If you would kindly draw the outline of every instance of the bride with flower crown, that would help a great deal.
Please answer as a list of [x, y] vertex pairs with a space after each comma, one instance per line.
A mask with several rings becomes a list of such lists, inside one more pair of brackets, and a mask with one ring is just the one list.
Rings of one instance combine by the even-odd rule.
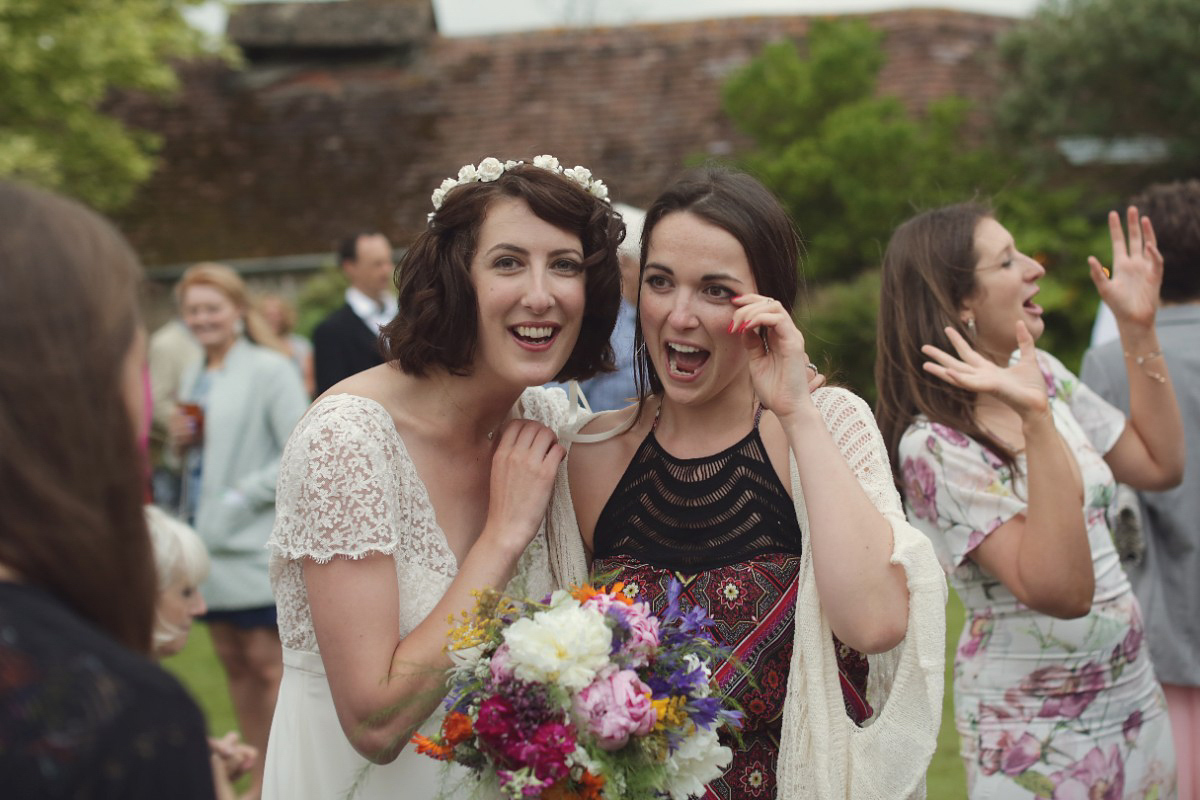
[[518, 593], [537, 597], [553, 588], [543, 519], [563, 451], [554, 434], [569, 412], [564, 392], [536, 388], [549, 381], [585, 378], [613, 364], [609, 340], [620, 300], [617, 251], [624, 225], [608, 204], [606, 186], [581, 167], [563, 169], [553, 157], [540, 156], [530, 164], [489, 158], [464, 168], [435, 191], [429, 222], [396, 269], [400, 313], [382, 334], [391, 355], [389, 362], [346, 379], [318, 398], [287, 443], [280, 468], [276, 524], [270, 540], [271, 574], [284, 650], [284, 672], [266, 755], [264, 798], [284, 800], [405, 797], [468, 796], [475, 784], [412, 750], [411, 734], [436, 728], [441, 716], [448, 619], [474, 607], [473, 590], [509, 585]]

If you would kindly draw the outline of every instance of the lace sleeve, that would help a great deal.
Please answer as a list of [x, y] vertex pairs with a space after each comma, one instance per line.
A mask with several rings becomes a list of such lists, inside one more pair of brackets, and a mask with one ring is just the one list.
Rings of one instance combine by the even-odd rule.
[[374, 401], [351, 395], [333, 395], [315, 405], [296, 427], [282, 455], [277, 496], [277, 516], [268, 546], [282, 558], [291, 560], [307, 557], [323, 563], [335, 556], [361, 557], [372, 551], [388, 555], [396, 552], [414, 501], [404, 490], [412, 465], [387, 412]]
[[904, 520], [903, 507], [894, 483], [883, 439], [873, 415], [864, 400], [847, 390], [836, 387], [819, 389], [813, 395], [813, 399], [840, 451], [876, 509], [887, 518]]

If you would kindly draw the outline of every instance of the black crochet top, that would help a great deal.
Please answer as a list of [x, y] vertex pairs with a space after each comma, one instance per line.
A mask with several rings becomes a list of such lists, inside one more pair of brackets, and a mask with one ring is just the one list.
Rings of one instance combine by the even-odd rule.
[[770, 553], [801, 553], [801, 534], [793, 503], [771, 463], [758, 429], [761, 407], [752, 430], [742, 440], [714, 455], [684, 460], [668, 454], [658, 442], [653, 425], [597, 519], [594, 534], [595, 557], [631, 556], [641, 562], [691, 575]]

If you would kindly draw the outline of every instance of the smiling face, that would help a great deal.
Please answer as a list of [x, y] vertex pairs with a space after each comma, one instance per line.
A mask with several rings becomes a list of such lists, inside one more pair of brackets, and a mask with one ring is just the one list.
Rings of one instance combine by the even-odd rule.
[[170, 640], [156, 645], [156, 655], [163, 657], [175, 654], [181, 651], [186, 644], [194, 618], [206, 613], [206, 605], [199, 588], [183, 578], [178, 578], [169, 586], [158, 594], [157, 611], [159, 628], [173, 636]]
[[479, 339], [474, 367], [491, 372], [499, 380], [522, 387], [535, 386], [553, 380], [566, 362], [579, 336], [585, 304], [584, 254], [579, 236], [556, 227], [535, 215], [523, 199], [503, 198], [492, 203], [480, 228], [470, 270], [477, 295], [479, 314]]
[[237, 326], [243, 313], [226, 294], [215, 287], [207, 284], [196, 284], [186, 288], [181, 301], [181, 314], [184, 322], [200, 345], [207, 351], [221, 350], [231, 345], [238, 337]]
[[728, 333], [735, 309], [730, 298], [758, 290], [744, 249], [732, 234], [687, 211], [667, 213], [653, 228], [642, 278], [639, 309], [646, 350], [669, 398], [675, 402], [695, 403], [716, 397], [734, 385], [748, 385], [748, 353], [738, 338]]
[[989, 217], [983, 217], [976, 225], [974, 239], [976, 257], [975, 276], [975, 289], [963, 303], [960, 312], [964, 321], [972, 317], [975, 322], [975, 348], [998, 364], [1007, 365], [1010, 355], [1017, 348], [1015, 328], [1017, 321], [1023, 321], [1035, 340], [1044, 332], [1043, 309], [1032, 300], [1039, 290], [1037, 282], [1046, 272], [1041, 264], [1017, 250], [1012, 236], [1000, 223]]

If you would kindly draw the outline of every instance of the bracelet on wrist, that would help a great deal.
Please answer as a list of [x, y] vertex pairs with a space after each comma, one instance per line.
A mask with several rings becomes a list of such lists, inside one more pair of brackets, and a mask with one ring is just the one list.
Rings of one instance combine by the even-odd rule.
[[1145, 362], [1149, 361], [1156, 358], [1160, 358], [1164, 355], [1160, 349], [1140, 356], [1136, 356], [1127, 351], [1124, 353], [1125, 357], [1134, 361], [1136, 365], [1140, 367], [1145, 375], [1160, 383], [1166, 383], [1166, 376], [1162, 373], [1151, 370], [1145, 366]]

